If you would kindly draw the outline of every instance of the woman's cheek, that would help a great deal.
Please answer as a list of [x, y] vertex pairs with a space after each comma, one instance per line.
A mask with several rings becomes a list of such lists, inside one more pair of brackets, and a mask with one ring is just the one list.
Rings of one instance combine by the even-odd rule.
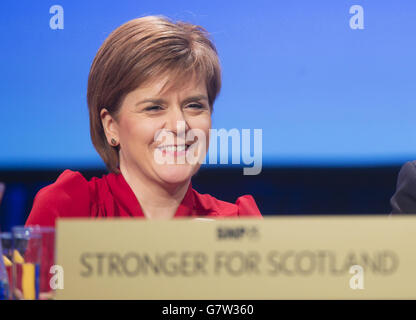
[[211, 116], [207, 114], [202, 117], [198, 119], [195, 119], [195, 121], [193, 121], [193, 127], [196, 128], [197, 128], [207, 133], [209, 133], [209, 129], [211, 128]]
[[210, 136], [211, 122], [211, 117], [207, 118], [209, 119], [205, 119], [199, 123], [198, 129], [202, 131], [204, 133], [205, 137], [205, 152], [207, 152], [209, 147]]
[[131, 131], [131, 135], [137, 143], [148, 145], [152, 144], [154, 141], [156, 132], [159, 127], [158, 123], [154, 121], [141, 121], [136, 123], [134, 127]]

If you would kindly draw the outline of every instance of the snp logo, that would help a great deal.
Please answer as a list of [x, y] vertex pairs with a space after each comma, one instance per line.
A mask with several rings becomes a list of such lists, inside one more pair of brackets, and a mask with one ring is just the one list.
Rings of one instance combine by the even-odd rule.
[[259, 232], [257, 228], [253, 226], [249, 228], [245, 227], [218, 227], [217, 230], [217, 239], [219, 240], [223, 240], [230, 239], [239, 240], [245, 238], [247, 238], [251, 240], [254, 240], [259, 238]]

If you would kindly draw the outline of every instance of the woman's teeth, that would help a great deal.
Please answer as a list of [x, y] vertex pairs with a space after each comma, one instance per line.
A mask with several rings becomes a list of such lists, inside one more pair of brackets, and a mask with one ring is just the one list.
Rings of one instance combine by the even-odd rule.
[[188, 148], [187, 147], [186, 145], [180, 145], [176, 146], [170, 145], [172, 146], [166, 146], [158, 147], [159, 149], [164, 150], [168, 152], [177, 152], [184, 151]]

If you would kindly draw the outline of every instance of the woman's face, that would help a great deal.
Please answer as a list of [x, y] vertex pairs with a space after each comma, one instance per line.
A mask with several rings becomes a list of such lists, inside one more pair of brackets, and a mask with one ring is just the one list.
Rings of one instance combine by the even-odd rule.
[[[208, 99], [205, 81], [186, 81], [184, 86], [174, 86], [168, 90], [161, 91], [168, 78], [162, 78], [140, 87], [126, 95], [117, 117], [117, 121], [111, 120], [106, 131], [114, 132], [120, 145], [120, 168], [125, 165], [128, 171], [132, 170], [161, 184], [178, 184], [186, 182], [196, 173], [200, 166], [200, 161], [187, 161], [197, 155], [196, 150], [202, 151], [203, 159], [209, 144], [209, 130], [211, 126], [211, 112]], [[191, 134], [196, 132], [199, 139]], [[107, 133], [107, 137], [110, 142], [111, 138]]]

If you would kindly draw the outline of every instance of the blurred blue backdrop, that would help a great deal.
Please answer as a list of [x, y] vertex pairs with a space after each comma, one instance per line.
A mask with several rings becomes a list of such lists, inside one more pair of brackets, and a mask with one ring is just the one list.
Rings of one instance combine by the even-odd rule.
[[[91, 63], [100, 45], [113, 29], [130, 19], [151, 14], [163, 14], [175, 20], [183, 20], [203, 26], [210, 32], [218, 49], [223, 69], [223, 89], [215, 106], [213, 128], [263, 128], [263, 163], [273, 165], [347, 165], [396, 164], [416, 158], [416, 133], [414, 122], [416, 118], [416, 42], [414, 38], [416, 30], [416, 1], [347, 0], [239, 1], [97, 1], [28, 1], [2, 1], [0, 5], [0, 31], [2, 42], [0, 87], [2, 92], [0, 133], [2, 138], [0, 153], [0, 169], [17, 168], [95, 168], [103, 166], [90, 141], [86, 96], [87, 77]], [[64, 8], [64, 30], [51, 30], [49, 8], [56, 3]], [[362, 5], [364, 12], [364, 30], [350, 29], [350, 7], [356, 4]]]

